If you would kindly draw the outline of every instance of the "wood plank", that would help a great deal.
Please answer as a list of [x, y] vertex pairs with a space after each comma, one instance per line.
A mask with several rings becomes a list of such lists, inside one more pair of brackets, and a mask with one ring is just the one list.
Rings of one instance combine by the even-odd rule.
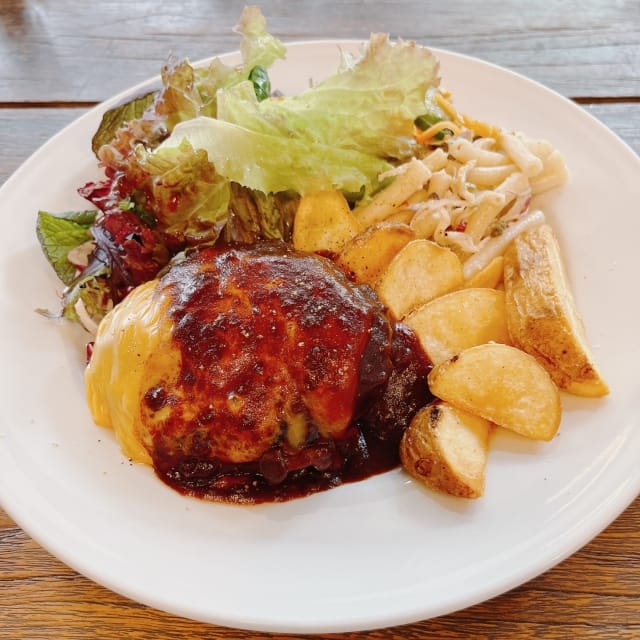
[[[496, 640], [531, 637], [546, 640], [571, 638], [626, 639], [637, 638], [640, 631], [640, 609], [637, 605], [640, 591], [640, 497], [597, 538], [569, 559], [536, 579], [497, 598], [459, 612], [428, 621], [387, 630], [316, 637], [349, 640], [415, 639], [429, 637], [448, 639], [489, 638]], [[88, 620], [95, 631], [90, 636], [96, 640], [115, 638], [123, 627], [129, 630], [129, 637], [152, 637], [157, 640], [180, 637], [232, 639], [239, 640], [273, 638], [277, 636], [216, 627], [187, 620], [146, 607], [113, 593], [77, 574], [52, 557], [27, 537], [4, 513], [0, 511], [0, 609], [0, 637], [34, 640], [49, 637], [53, 629], [59, 638], [86, 639]], [[611, 561], [612, 553], [623, 561], [612, 569]], [[12, 562], [18, 548], [21, 562]]]
[[638, 114], [640, 111], [640, 104], [636, 103], [597, 103], [581, 105], [585, 110], [602, 122], [613, 131], [634, 150], [636, 154], [640, 155], [640, 128], [638, 125]]
[[[516, 70], [568, 96], [639, 96], [640, 3], [631, 0], [609, 4], [596, 0], [567, 0], [559, 12], [545, 0], [534, 0], [524, 3], [513, 0], [484, 0], [482, 11], [477, 11], [467, 2], [438, 4], [437, 11], [428, 11], [422, 1], [372, 3], [359, 2], [300, 0], [295, 3], [267, 0], [261, 3], [270, 31], [285, 41], [321, 38], [367, 38], [371, 31], [381, 31], [416, 40], [425, 45], [459, 51]], [[54, 3], [1, 3], [0, 21], [0, 102], [23, 101], [100, 101], [156, 74], [170, 52], [195, 60], [238, 48], [238, 37], [230, 32], [245, 2], [222, 0], [197, 0], [169, 5], [151, 0], [94, 2], [81, 0], [59, 0]]]
[[0, 130], [2, 134], [2, 153], [0, 153], [0, 185], [34, 152], [51, 137], [81, 115], [87, 111], [83, 107], [72, 109], [0, 109]]

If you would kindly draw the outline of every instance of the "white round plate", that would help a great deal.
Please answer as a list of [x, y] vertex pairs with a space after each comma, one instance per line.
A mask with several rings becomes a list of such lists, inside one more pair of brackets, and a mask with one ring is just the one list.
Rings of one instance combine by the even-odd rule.
[[[104, 109], [151, 86], [148, 82], [95, 108], [58, 134], [33, 155], [0, 190], [1, 347], [0, 502], [19, 525], [55, 556], [98, 583], [145, 604], [186, 617], [232, 627], [279, 632], [344, 632], [406, 623], [444, 614], [483, 601], [531, 579], [586, 544], [625, 509], [640, 491], [640, 375], [637, 276], [640, 271], [639, 158], [611, 132], [570, 101], [518, 75], [471, 58], [437, 50], [443, 79], [461, 112], [548, 139], [564, 153], [572, 175], [570, 183], [541, 201], [560, 236], [575, 294], [598, 360], [611, 386], [611, 395], [602, 401], [564, 397], [564, 417], [559, 434], [551, 443], [535, 443], [500, 431], [493, 441], [484, 498], [472, 502], [436, 495], [418, 487], [400, 470], [289, 503], [251, 507], [217, 505], [183, 497], [160, 482], [149, 468], [130, 464], [121, 454], [111, 432], [94, 426], [85, 404], [82, 378], [85, 336], [80, 330], [35, 314], [35, 308], [57, 308], [59, 285], [41, 254], [33, 231], [38, 208], [54, 212], [87, 207], [75, 188], [100, 175], [89, 144]], [[333, 73], [339, 61], [338, 41], [290, 44], [287, 61], [276, 65], [271, 75], [274, 88], [295, 92]]]

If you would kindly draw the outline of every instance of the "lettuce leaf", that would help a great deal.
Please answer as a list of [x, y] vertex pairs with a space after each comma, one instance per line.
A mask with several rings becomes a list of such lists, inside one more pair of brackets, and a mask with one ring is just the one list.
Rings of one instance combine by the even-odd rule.
[[100, 148], [114, 139], [119, 128], [126, 125], [130, 121], [141, 118], [150, 105], [152, 105], [156, 96], [156, 91], [152, 91], [107, 110], [103, 115], [98, 129], [94, 135], [91, 144], [93, 152], [97, 155]]
[[130, 156], [141, 143], [146, 149], [155, 148], [172, 130], [180, 122], [201, 116], [217, 117], [217, 96], [220, 91], [249, 79], [251, 72], [257, 67], [261, 67], [265, 73], [275, 60], [285, 57], [286, 49], [282, 42], [268, 33], [265, 19], [258, 6], [245, 7], [235, 31], [242, 36], [240, 47], [242, 55], [242, 64], [232, 67], [226, 65], [216, 57], [207, 66], [195, 67], [186, 59], [170, 58], [161, 70], [162, 87], [142, 98], [136, 98], [106, 113], [94, 139], [94, 151], [104, 167], [116, 171], [127, 171], [127, 163]]
[[293, 192], [281, 192], [274, 194], [265, 194], [260, 191], [256, 191], [232, 182], [229, 212], [229, 218], [224, 229], [224, 239], [228, 242], [253, 243], [261, 239], [280, 239], [286, 241], [291, 241], [294, 219], [299, 201], [299, 196]]
[[356, 150], [385, 158], [401, 159], [410, 156], [414, 150], [413, 132], [415, 118], [424, 112], [426, 91], [437, 82], [437, 61], [430, 51], [410, 41], [391, 42], [387, 34], [373, 34], [362, 56], [355, 61], [344, 56], [341, 69], [334, 75], [298, 95], [283, 99], [265, 101], [259, 104], [260, 113], [267, 121], [286, 123], [287, 130], [297, 136], [325, 144]]
[[256, 67], [260, 67], [266, 75], [268, 69], [277, 59], [285, 57], [286, 47], [276, 38], [269, 34], [266, 28], [266, 20], [258, 6], [248, 6], [243, 9], [239, 23], [234, 30], [242, 36], [240, 47], [243, 62], [235, 67], [229, 67], [216, 58], [205, 68], [195, 68], [186, 60], [165, 67], [162, 76], [164, 88], [157, 101], [156, 111], [167, 116], [167, 127], [170, 132], [177, 123], [202, 115], [213, 117], [217, 117], [217, 98], [218, 92], [247, 80]]
[[187, 139], [194, 148], [204, 149], [219, 174], [244, 186], [267, 193], [291, 190], [303, 194], [319, 190], [337, 188], [347, 192], [373, 191], [378, 185], [377, 176], [391, 167], [391, 163], [410, 156], [416, 150], [413, 138], [414, 120], [425, 111], [425, 97], [429, 88], [437, 84], [437, 61], [429, 51], [411, 42], [399, 41], [393, 44], [385, 34], [374, 34], [361, 57], [356, 60], [344, 56], [341, 67], [336, 74], [296, 96], [258, 100], [250, 82], [240, 82], [217, 93], [217, 118], [200, 117], [178, 124], [160, 148], [177, 146]]
[[251, 70], [257, 66], [268, 68], [278, 59], [285, 57], [286, 49], [283, 43], [268, 32], [266, 20], [259, 7], [254, 5], [244, 7], [239, 23], [234, 30], [244, 36], [240, 46], [242, 57], [242, 78], [246, 79]]
[[196, 150], [185, 141], [176, 147], [159, 149], [156, 153], [149, 153], [140, 146], [131, 161], [127, 179], [135, 188], [132, 197], [135, 202], [157, 221], [155, 227], [160, 233], [170, 236], [179, 244], [192, 244], [215, 241], [227, 220], [230, 195], [229, 181], [217, 173], [203, 150]]
[[341, 148], [319, 143], [311, 144], [305, 140], [258, 132], [218, 119], [201, 117], [180, 124], [169, 139], [160, 146], [157, 152], [188, 142], [196, 149], [204, 149], [219, 174], [246, 187], [267, 193], [292, 190], [302, 195], [312, 192], [337, 188], [356, 193], [363, 186], [376, 183], [378, 174], [389, 169], [390, 165], [385, 160], [354, 150]]
[[[108, 278], [109, 270], [105, 264], [98, 260], [94, 260], [63, 290], [61, 316], [70, 320], [78, 322], [91, 331], [96, 330], [91, 324], [97, 325], [100, 321], [113, 306], [113, 300]], [[80, 313], [77, 303], [81, 302]]]

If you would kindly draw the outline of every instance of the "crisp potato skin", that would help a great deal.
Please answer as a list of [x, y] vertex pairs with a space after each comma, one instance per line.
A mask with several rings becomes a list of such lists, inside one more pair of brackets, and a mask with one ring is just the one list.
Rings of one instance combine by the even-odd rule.
[[504, 278], [506, 301], [507, 324], [512, 343], [533, 356], [543, 365], [560, 388], [577, 395], [596, 397], [606, 395], [610, 390], [599, 371], [587, 340], [583, 324], [576, 307], [562, 260], [558, 242], [550, 226], [545, 224], [522, 234], [513, 241], [505, 253]]
[[355, 281], [369, 284], [373, 286], [395, 256], [406, 244], [415, 239], [415, 235], [409, 226], [401, 223], [381, 222], [368, 228], [354, 237], [344, 247], [337, 260], [338, 265]]
[[485, 473], [488, 451], [488, 439], [492, 424], [479, 417], [464, 413], [445, 403], [437, 402], [422, 409], [414, 417], [404, 434], [400, 444], [400, 457], [403, 467], [412, 477], [431, 489], [457, 497], [476, 498], [483, 496], [485, 484]]

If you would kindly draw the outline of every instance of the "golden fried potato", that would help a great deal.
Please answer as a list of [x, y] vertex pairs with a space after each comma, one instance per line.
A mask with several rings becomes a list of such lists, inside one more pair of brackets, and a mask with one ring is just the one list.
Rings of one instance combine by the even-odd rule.
[[533, 355], [546, 369], [559, 387], [576, 395], [594, 397], [607, 395], [609, 389], [599, 370], [587, 340], [583, 324], [576, 307], [562, 260], [557, 240], [551, 228], [546, 224], [521, 234], [513, 241], [505, 253], [505, 284], [507, 325], [513, 344]]
[[485, 472], [487, 462], [489, 437], [492, 427], [490, 422], [482, 418], [465, 412], [445, 403], [437, 402], [422, 409], [416, 414], [403, 435], [400, 445], [400, 456], [403, 467], [410, 475], [432, 489], [455, 496], [469, 498], [478, 498], [484, 494]]
[[504, 292], [486, 288], [465, 288], [441, 296], [415, 309], [402, 320], [413, 329], [420, 341], [427, 355], [434, 364], [442, 362], [470, 347], [490, 342], [509, 343], [506, 321]]
[[398, 252], [415, 237], [411, 229], [406, 224], [383, 222], [372, 226], [356, 236], [345, 245], [337, 260], [338, 265], [351, 277], [353, 277], [356, 281], [373, 285]]
[[471, 288], [496, 288], [503, 282], [504, 257], [499, 255], [492, 260], [482, 269], [469, 278], [465, 283], [465, 286]]
[[353, 215], [343, 194], [339, 191], [322, 191], [308, 194], [301, 198], [295, 214], [292, 240], [295, 248], [304, 251], [336, 254], [340, 252], [346, 243], [360, 232], [360, 225]]
[[418, 239], [410, 242], [399, 251], [379, 279], [376, 288], [379, 297], [396, 319], [400, 319], [417, 307], [439, 296], [461, 287], [463, 283], [462, 265], [457, 255], [452, 251], [429, 240]]
[[550, 440], [556, 433], [561, 420], [561, 403], [558, 389], [547, 372], [534, 357], [512, 346], [495, 343], [489, 343], [469, 348], [449, 360], [436, 365], [428, 375], [428, 383], [434, 395], [465, 411], [482, 417], [498, 425], [530, 438], [540, 440]]

